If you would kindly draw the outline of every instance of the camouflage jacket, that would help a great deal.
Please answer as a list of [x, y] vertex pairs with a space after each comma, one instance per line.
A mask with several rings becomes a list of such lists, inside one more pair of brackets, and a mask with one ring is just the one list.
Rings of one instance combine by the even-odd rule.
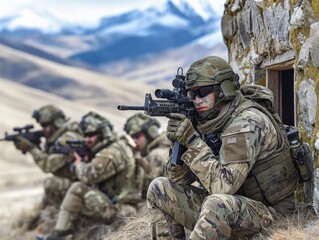
[[137, 164], [138, 164], [143, 168], [145, 175], [143, 181], [143, 196], [145, 198], [148, 187], [152, 180], [159, 176], [162, 176], [164, 172], [164, 168], [166, 164], [169, 155], [169, 151], [170, 143], [166, 138], [165, 134], [162, 134], [156, 138], [151, 142], [147, 146], [145, 150], [142, 154], [142, 156], [136, 156], [137, 160]]
[[56, 144], [65, 145], [67, 140], [82, 140], [82, 136], [80, 132], [78, 123], [74, 122], [66, 122], [54, 135], [47, 139], [46, 143], [45, 150], [38, 149], [37, 147], [32, 148], [30, 152], [34, 159], [37, 165], [45, 172], [54, 174], [55, 176], [67, 178], [75, 180], [76, 176], [72, 170], [72, 164], [73, 158], [72, 153], [66, 154], [56, 153], [54, 150], [54, 145]]
[[168, 157], [169, 148], [170, 146], [170, 142], [169, 142], [164, 134], [162, 134], [159, 136], [150, 143], [149, 143], [143, 156], [148, 164], [148, 168], [146, 170], [145, 168], [146, 176], [146, 177], [152, 180], [153, 179], [157, 177], [162, 175], [164, 171], [164, 167]]
[[[243, 111], [234, 118], [228, 118], [228, 120], [221, 123], [215, 123], [211, 125], [212, 130], [216, 124], [222, 125], [221, 131], [215, 133], [220, 136], [222, 143], [220, 150], [220, 154], [217, 158], [204, 140], [204, 137], [195, 139], [188, 148], [181, 158], [186, 163], [182, 166], [173, 166], [168, 164], [167, 169], [167, 173], [169, 177], [173, 182], [177, 182], [181, 184], [190, 184], [197, 181], [204, 187], [208, 194], [220, 193], [229, 194], [235, 194], [242, 185], [256, 161], [264, 158], [274, 153], [277, 147], [277, 137], [275, 127], [267, 116], [262, 112], [254, 108], [250, 108]], [[203, 132], [198, 134], [203, 136]]]
[[110, 199], [117, 202], [126, 203], [134, 202], [139, 200], [141, 193], [136, 193], [135, 191], [133, 182], [135, 174], [135, 162], [131, 148], [122, 138], [106, 146], [96, 153], [93, 159], [88, 163], [81, 162], [80, 164], [76, 166], [76, 173], [80, 181], [97, 188], [108, 195]]

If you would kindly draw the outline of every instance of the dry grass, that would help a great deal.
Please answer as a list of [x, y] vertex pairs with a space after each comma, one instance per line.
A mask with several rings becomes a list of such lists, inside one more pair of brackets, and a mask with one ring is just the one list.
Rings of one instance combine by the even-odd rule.
[[261, 234], [256, 235], [253, 239], [256, 240], [299, 240], [318, 239], [319, 233], [319, 221], [314, 212], [311, 206], [307, 205], [300, 204], [293, 213], [285, 218], [279, 218], [275, 219], [274, 225]]
[[[143, 204], [140, 209], [137, 217], [132, 217], [120, 218], [109, 225], [106, 225], [101, 222], [93, 222], [93, 221], [82, 217], [77, 221], [77, 225], [75, 231], [74, 239], [79, 240], [89, 240], [93, 239], [108, 240], [140, 240], [151, 239], [149, 230], [150, 216], [147, 211], [146, 204]], [[318, 217], [316, 217], [312, 209], [308, 206], [299, 206], [293, 214], [286, 218], [276, 219], [274, 225], [265, 232], [257, 235], [252, 238], [254, 240], [299, 240], [318, 239], [319, 233], [319, 222]], [[15, 229], [14, 239], [34, 239], [35, 231], [27, 232], [26, 229]], [[49, 212], [41, 213], [43, 219], [56, 219], [56, 210], [52, 211], [52, 208]], [[49, 221], [49, 228], [53, 227], [54, 223]], [[28, 213], [22, 213], [24, 217], [28, 215]], [[43, 233], [49, 231], [42, 229]], [[186, 234], [190, 234], [188, 230]], [[38, 226], [38, 232], [40, 230]]]
[[148, 213], [146, 208], [146, 204], [144, 204], [140, 209], [137, 217], [126, 218], [122, 218], [122, 223], [118, 230], [107, 235], [103, 237], [103, 240], [120, 240], [127, 239], [131, 240], [146, 239], [150, 239], [150, 230], [149, 232], [150, 217]]
[[304, 227], [300, 226], [293, 225], [287, 226], [287, 230], [281, 229], [280, 229], [274, 232], [269, 238], [269, 239], [274, 240], [301, 240], [318, 239], [319, 235], [319, 222], [318, 220], [310, 223]]
[[[259, 234], [253, 237], [253, 240], [299, 240], [318, 239], [319, 233], [319, 220], [315, 215], [311, 207], [307, 206], [300, 205], [295, 211], [294, 213], [286, 218], [277, 219], [273, 226], [264, 233]], [[132, 240], [151, 239], [150, 236], [149, 230], [150, 217], [147, 212], [145, 205], [144, 208], [137, 218], [125, 219], [125, 224], [120, 227], [117, 231], [111, 233], [106, 236], [104, 236], [103, 240]]]

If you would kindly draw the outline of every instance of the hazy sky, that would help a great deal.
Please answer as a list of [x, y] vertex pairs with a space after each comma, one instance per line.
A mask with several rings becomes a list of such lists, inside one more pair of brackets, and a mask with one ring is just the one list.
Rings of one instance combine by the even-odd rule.
[[[58, 14], [72, 21], [77, 22], [96, 23], [101, 16], [109, 15], [126, 11], [133, 8], [143, 8], [166, 1], [167, 0], [2, 0], [0, 3], [0, 17], [3, 17], [17, 13], [26, 8], [30, 8], [36, 10], [48, 10]], [[223, 12], [223, 4], [226, 0], [206, 0], [213, 2], [216, 9], [221, 15]], [[195, 1], [197, 0], [190, 0]]]

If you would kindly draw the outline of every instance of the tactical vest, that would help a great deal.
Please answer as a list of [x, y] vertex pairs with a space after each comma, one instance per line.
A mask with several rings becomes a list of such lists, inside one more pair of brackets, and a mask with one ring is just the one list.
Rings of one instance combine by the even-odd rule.
[[249, 100], [246, 101], [237, 108], [232, 116], [233, 119], [246, 109], [250, 108], [254, 108], [259, 110], [269, 117], [275, 128], [277, 133], [278, 145], [276, 151], [268, 157], [261, 159], [257, 159], [241, 188], [238, 190], [237, 194], [242, 195], [255, 200], [263, 202], [266, 205], [273, 205], [282, 200], [292, 195], [296, 188], [298, 176], [297, 170], [290, 155], [289, 142], [286, 136], [286, 133], [282, 123], [278, 115], [270, 113], [266, 108], [255, 102]]
[[123, 139], [117, 140], [119, 141], [114, 142], [106, 148], [115, 149], [120, 152], [121, 157], [124, 162], [125, 166], [125, 170], [121, 171], [117, 170], [118, 166], [117, 166], [115, 161], [112, 161], [113, 166], [116, 171], [115, 175], [98, 184], [99, 190], [107, 194], [111, 198], [113, 202], [130, 203], [134, 201], [136, 202], [135, 197], [134, 190], [134, 183], [135, 163], [134, 159], [133, 154]]

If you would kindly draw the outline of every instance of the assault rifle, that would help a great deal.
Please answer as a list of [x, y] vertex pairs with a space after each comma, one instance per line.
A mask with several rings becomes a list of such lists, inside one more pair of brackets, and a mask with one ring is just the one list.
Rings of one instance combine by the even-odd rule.
[[5, 137], [1, 139], [0, 140], [1, 141], [15, 141], [17, 137], [22, 137], [28, 140], [32, 143], [39, 147], [41, 142], [41, 137], [43, 137], [43, 133], [42, 130], [35, 131], [31, 132], [30, 130], [34, 128], [35, 127], [31, 124], [27, 124], [26, 126], [22, 127], [15, 127], [14, 126], [13, 131], [18, 133], [14, 134], [7, 134], [9, 133], [5, 132]]
[[[84, 140], [67, 140], [65, 145], [59, 143], [55, 144], [53, 148], [52, 153], [59, 153], [67, 155], [73, 153], [73, 152], [77, 152], [81, 158], [81, 161], [86, 161], [84, 160], [87, 156], [89, 162], [94, 156], [94, 155], [89, 148]], [[72, 173], [73, 172], [75, 171], [75, 167], [73, 163], [70, 164], [69, 169]]]
[[55, 144], [53, 148], [53, 153], [59, 153], [67, 155], [68, 154], [73, 152], [77, 152], [81, 158], [85, 158], [87, 155], [90, 160], [93, 156], [93, 154], [88, 146], [84, 140], [67, 140], [66, 143], [66, 145], [63, 145], [59, 143]]
[[[172, 82], [173, 90], [167, 89], [156, 89], [155, 94], [156, 98], [167, 99], [165, 100], [153, 100], [153, 99], [150, 93], [146, 93], [145, 98], [144, 106], [135, 106], [119, 105], [117, 110], [143, 110], [146, 115], [153, 116], [166, 116], [170, 113], [181, 113], [187, 116], [194, 124], [195, 118], [195, 114], [196, 112], [193, 103], [187, 96], [185, 77], [183, 74], [183, 70], [180, 66], [177, 70], [177, 74]], [[173, 152], [171, 162], [174, 165], [182, 165], [182, 161], [180, 159], [181, 155], [186, 151], [186, 147], [182, 145], [177, 141], [174, 141]]]

